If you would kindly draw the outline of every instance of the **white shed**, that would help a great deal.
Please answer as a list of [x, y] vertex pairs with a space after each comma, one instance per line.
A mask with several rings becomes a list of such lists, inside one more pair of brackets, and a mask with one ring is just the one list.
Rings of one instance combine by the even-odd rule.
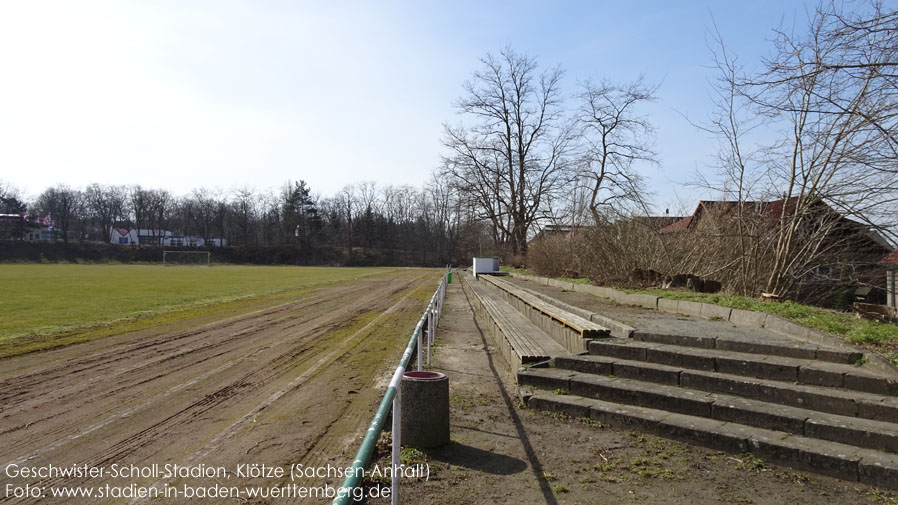
[[490, 274], [499, 271], [499, 257], [473, 257], [473, 273], [476, 279], [478, 274]]

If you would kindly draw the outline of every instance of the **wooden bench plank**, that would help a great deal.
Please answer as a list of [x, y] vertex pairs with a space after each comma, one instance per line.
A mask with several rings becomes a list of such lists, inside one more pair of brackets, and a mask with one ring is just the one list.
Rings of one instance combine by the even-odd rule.
[[[554, 356], [568, 354], [564, 348], [545, 334], [506, 302], [495, 298], [489, 291], [472, 280], [465, 283], [477, 299], [478, 303], [500, 333], [497, 337], [504, 340], [508, 347], [502, 349], [507, 359], [516, 361], [516, 365], [542, 361]], [[514, 354], [514, 359], [507, 355], [506, 350]]]
[[481, 278], [520, 300], [546, 316], [579, 333], [584, 338], [598, 338], [608, 336], [609, 330], [605, 327], [562, 309], [519, 289], [511, 284], [488, 275], [483, 275]]
[[488, 313], [503, 329], [503, 331], [514, 347], [527, 355], [541, 356], [547, 353], [537, 344], [523, 334], [518, 326], [521, 323], [513, 321], [498, 305], [494, 300], [487, 298], [487, 293], [481, 293], [482, 298], [481, 302]]

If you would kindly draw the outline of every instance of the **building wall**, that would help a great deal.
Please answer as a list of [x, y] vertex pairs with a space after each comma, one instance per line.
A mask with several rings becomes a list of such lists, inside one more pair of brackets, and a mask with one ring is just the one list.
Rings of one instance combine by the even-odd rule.
[[208, 245], [214, 247], [223, 247], [227, 245], [227, 241], [222, 238], [215, 237], [208, 240], [208, 244], [204, 237], [192, 236], [175, 236], [171, 231], [165, 230], [160, 230], [112, 228], [110, 235], [110, 243], [118, 245], [157, 245], [165, 247], [204, 247]]

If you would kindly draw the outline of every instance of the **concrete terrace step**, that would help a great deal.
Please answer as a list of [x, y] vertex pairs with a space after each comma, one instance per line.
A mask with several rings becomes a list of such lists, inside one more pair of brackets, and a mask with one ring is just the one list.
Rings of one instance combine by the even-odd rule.
[[476, 284], [470, 276], [462, 281], [464, 289], [469, 292], [476, 312], [480, 314], [486, 321], [503, 355], [513, 370], [525, 364], [542, 362], [554, 357], [568, 354], [566, 350], [506, 303], [491, 296], [483, 287]]
[[749, 452], [761, 458], [802, 470], [886, 488], [898, 489], [898, 455], [865, 448], [745, 425], [739, 423], [699, 417], [638, 406], [624, 405], [572, 395], [556, 395], [542, 390], [524, 396], [528, 408], [560, 412], [573, 417], [593, 419], [604, 424], [643, 431], [716, 449], [737, 453]]
[[644, 361], [697, 370], [720, 372], [730, 374], [811, 385], [834, 387], [885, 395], [898, 396], [898, 380], [891, 377], [884, 377], [853, 365], [777, 356], [764, 356], [757, 354], [736, 352], [705, 348], [687, 347], [628, 339], [611, 338], [589, 342], [589, 354], [615, 357], [636, 361]]
[[553, 366], [560, 369], [603, 375], [610, 375], [716, 393], [720, 393], [784, 405], [846, 416], [886, 421], [898, 421], [898, 398], [868, 393], [849, 391], [820, 386], [812, 386], [699, 370], [684, 370], [680, 367], [613, 357], [584, 355], [580, 356], [559, 357], [553, 360]]
[[482, 275], [477, 278], [493, 289], [504, 298], [507, 302], [569, 351], [575, 353], [586, 351], [589, 340], [595, 338], [608, 337], [610, 332], [607, 328], [558, 307], [525, 292], [514, 285], [489, 275]]
[[805, 409], [727, 395], [690, 390], [675, 386], [654, 384], [624, 378], [610, 377], [549, 368], [540, 370], [519, 371], [519, 384], [550, 390], [564, 390], [580, 396], [631, 405], [661, 409], [673, 412], [779, 431], [866, 448], [898, 453], [898, 424], [893, 423], [812, 411]]
[[787, 340], [775, 341], [746, 338], [742, 339], [730, 337], [700, 336], [662, 333], [642, 330], [633, 331], [632, 338], [636, 340], [664, 344], [756, 354], [804, 359], [813, 359], [844, 364], [854, 364], [863, 357], [863, 353], [859, 351], [842, 350], [824, 347], [813, 344]]

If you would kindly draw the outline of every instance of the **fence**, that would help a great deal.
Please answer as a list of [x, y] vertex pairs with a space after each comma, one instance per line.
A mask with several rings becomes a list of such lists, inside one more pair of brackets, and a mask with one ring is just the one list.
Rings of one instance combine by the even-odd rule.
[[[343, 505], [351, 503], [355, 494], [353, 490], [361, 486], [361, 480], [386, 420], [387, 413], [392, 403], [392, 454], [391, 463], [396, 470], [401, 464], [400, 456], [401, 444], [401, 391], [400, 384], [415, 348], [417, 348], [417, 368], [420, 372], [423, 367], [424, 348], [426, 345], [426, 363], [430, 364], [431, 348], [442, 311], [450, 271], [447, 267], [436, 290], [415, 329], [402, 356], [381, 402], [369, 427], [353, 462], [352, 467], [333, 501], [333, 505]], [[391, 486], [392, 505], [397, 505], [399, 501], [399, 472], [393, 471]]]

